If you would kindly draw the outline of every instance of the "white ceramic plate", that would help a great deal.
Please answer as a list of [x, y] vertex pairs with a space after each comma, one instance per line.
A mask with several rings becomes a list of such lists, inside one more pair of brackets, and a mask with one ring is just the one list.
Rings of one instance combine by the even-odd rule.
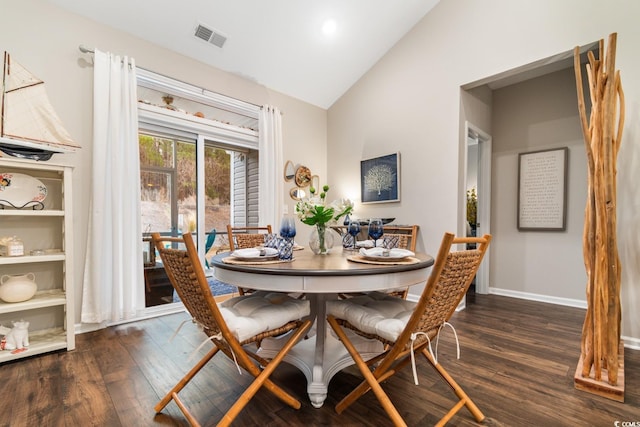
[[41, 181], [29, 175], [19, 173], [5, 172], [0, 172], [0, 204], [7, 206], [12, 206], [18, 208], [22, 208], [31, 207], [37, 204], [44, 201], [47, 195], [47, 188]]
[[[238, 249], [231, 253], [231, 256], [239, 260], [255, 261], [258, 260], [269, 260], [274, 259], [278, 257], [278, 253], [277, 249], [273, 248], [247, 248], [245, 249]], [[261, 254], [261, 251], [264, 251], [264, 254]]]
[[388, 254], [385, 255], [385, 249], [379, 247], [375, 248], [367, 249], [361, 248], [359, 254], [366, 259], [378, 261], [395, 261], [409, 257], [415, 256], [415, 253], [406, 249], [394, 248], [388, 251]]

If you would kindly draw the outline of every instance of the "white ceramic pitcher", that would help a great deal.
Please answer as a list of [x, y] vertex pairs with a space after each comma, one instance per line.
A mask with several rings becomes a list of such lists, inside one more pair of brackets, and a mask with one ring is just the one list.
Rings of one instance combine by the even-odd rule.
[[28, 300], [34, 296], [37, 290], [37, 285], [35, 281], [35, 275], [30, 272], [23, 275], [3, 275], [0, 279], [0, 299], [6, 302], [11, 303], [20, 302]]

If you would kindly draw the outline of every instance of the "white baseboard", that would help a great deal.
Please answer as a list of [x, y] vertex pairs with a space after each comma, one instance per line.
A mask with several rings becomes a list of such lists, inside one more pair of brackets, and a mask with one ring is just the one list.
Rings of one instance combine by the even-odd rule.
[[489, 289], [489, 294], [511, 297], [515, 298], [535, 301], [548, 303], [578, 308], [586, 309], [587, 305], [586, 300], [581, 300], [557, 297], [511, 290], [491, 287]]
[[108, 325], [104, 323], [78, 323], [74, 325], [74, 330], [76, 335], [91, 332], [102, 329], [107, 327]]
[[[580, 300], [556, 297], [510, 290], [490, 287], [488, 292], [491, 294], [529, 300], [579, 308], [586, 309], [587, 305], [586, 301]], [[621, 338], [624, 342], [624, 347], [629, 349], [640, 350], [640, 338], [636, 338], [625, 336], [621, 336]]]
[[186, 311], [184, 305], [177, 303], [173, 303], [171, 304], [165, 304], [144, 309], [137, 317], [131, 319], [114, 322], [90, 323], [80, 323], [74, 325], [75, 335], [90, 332], [112, 326], [129, 323], [137, 321]]
[[640, 340], [639, 338], [635, 338], [624, 336], [620, 338], [623, 340], [625, 349], [626, 348], [636, 350], [640, 350]]

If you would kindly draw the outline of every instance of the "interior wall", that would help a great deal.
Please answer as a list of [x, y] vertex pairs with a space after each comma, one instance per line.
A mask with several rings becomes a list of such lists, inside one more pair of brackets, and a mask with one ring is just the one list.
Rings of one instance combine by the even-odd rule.
[[475, 188], [477, 194], [477, 185], [478, 181], [477, 177], [478, 171], [478, 146], [477, 142], [472, 144], [468, 144], [467, 151], [467, 169], [466, 190], [468, 191]]
[[[490, 202], [490, 197], [483, 195], [478, 187], [480, 145], [469, 145], [467, 124], [481, 130], [486, 134], [490, 136], [491, 126], [493, 92], [488, 86], [482, 85], [472, 89], [460, 91], [460, 119], [459, 123], [460, 141], [459, 169], [463, 171], [466, 167], [466, 181], [460, 180], [459, 194], [460, 194], [458, 211], [466, 217], [466, 192], [475, 186], [477, 199], [477, 212], [481, 212], [482, 204]], [[485, 224], [481, 224], [481, 228], [476, 230], [476, 235], [481, 235], [491, 231]], [[463, 223], [464, 229], [458, 229], [458, 235], [468, 234], [467, 225]], [[485, 286], [481, 286], [478, 290], [484, 291]], [[467, 157], [465, 166], [465, 152]]]
[[[571, 68], [493, 91], [493, 132], [491, 228], [494, 237], [490, 270], [490, 292], [508, 294], [525, 293], [529, 297], [560, 301], [564, 299], [574, 300], [563, 302], [586, 306], [585, 286], [586, 276], [582, 254], [582, 236], [586, 195], [586, 158], [580, 120], [578, 114], [574, 72]], [[521, 231], [517, 229], [518, 167], [518, 153], [552, 149], [568, 147], [568, 182], [566, 210], [566, 231]]]
[[[344, 194], [357, 190], [359, 161], [371, 155], [399, 151], [401, 155], [401, 203], [356, 206], [356, 215], [363, 217], [373, 216], [396, 217], [400, 223], [415, 223], [420, 225], [419, 249], [435, 254], [444, 231], [456, 231], [463, 206], [461, 170], [465, 112], [461, 108], [461, 86], [478, 81], [608, 37], [611, 32], [618, 32], [616, 66], [621, 70], [627, 108], [624, 138], [618, 162], [618, 217], [619, 243], [623, 268], [622, 276], [623, 334], [640, 344], [640, 245], [637, 237], [640, 233], [640, 167], [640, 149], [635, 142], [640, 134], [640, 81], [632, 77], [640, 73], [640, 56], [636, 53], [640, 40], [640, 31], [635, 18], [640, 15], [640, 2], [585, 0], [524, 0], [516, 2], [509, 0], [449, 0], [441, 2], [328, 110], [328, 174], [334, 187]], [[536, 294], [547, 292], [548, 286], [544, 284], [527, 283], [527, 291]], [[535, 258], [526, 256], [523, 260], [527, 273], [541, 265]], [[558, 259], [564, 259], [566, 246], [557, 249], [550, 243], [547, 250]], [[514, 221], [513, 211], [501, 219], [492, 211], [493, 222]], [[576, 290], [568, 292], [563, 289], [561, 295], [567, 298], [585, 298]], [[490, 249], [492, 262], [501, 263], [500, 257], [493, 255], [497, 238]], [[576, 259], [570, 262], [577, 264], [582, 250], [576, 245]], [[579, 154], [572, 149], [569, 157], [576, 161]], [[415, 296], [422, 288], [413, 287], [410, 294]], [[501, 195], [498, 190], [492, 197], [499, 203]], [[575, 182], [578, 176], [570, 176], [570, 182]], [[577, 167], [570, 167], [570, 172], [577, 173]], [[584, 267], [575, 265], [576, 271], [582, 271]], [[495, 130], [485, 129], [492, 136]], [[573, 276], [569, 281], [579, 281]]]
[[[137, 66], [238, 99], [259, 105], [269, 104], [278, 107], [283, 113], [284, 158], [300, 162], [308, 162], [312, 171], [324, 174], [326, 165], [326, 110], [287, 96], [234, 74], [225, 72], [59, 8], [44, 0], [0, 0], [0, 51], [8, 51], [12, 57], [45, 82], [51, 102], [73, 139], [83, 147], [76, 153], [54, 155], [51, 161], [67, 163], [75, 167], [73, 180], [75, 232], [73, 277], [76, 285], [76, 322], [80, 322], [80, 310], [90, 195], [92, 152], [92, 111], [93, 71], [90, 55], [82, 54], [78, 48], [79, 44], [135, 58]], [[288, 188], [283, 179], [280, 191], [286, 191], [286, 201], [289, 212], [293, 212], [293, 202], [288, 196]]]

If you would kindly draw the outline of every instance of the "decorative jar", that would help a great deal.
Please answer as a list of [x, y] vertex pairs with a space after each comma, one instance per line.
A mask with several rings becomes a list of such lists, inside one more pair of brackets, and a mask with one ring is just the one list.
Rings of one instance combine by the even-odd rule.
[[31, 272], [24, 275], [3, 275], [0, 279], [0, 299], [6, 302], [11, 303], [22, 302], [31, 299], [35, 294], [37, 290], [37, 285], [35, 282], [35, 275]]
[[21, 239], [15, 236], [11, 237], [5, 237], [0, 239], [0, 256], [24, 256], [24, 247], [23, 243]]

